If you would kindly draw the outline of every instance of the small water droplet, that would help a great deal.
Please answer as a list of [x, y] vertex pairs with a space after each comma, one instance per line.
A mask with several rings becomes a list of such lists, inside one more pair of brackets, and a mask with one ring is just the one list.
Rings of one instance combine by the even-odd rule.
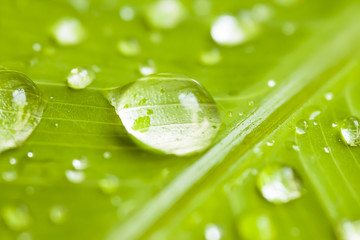
[[124, 6], [120, 8], [119, 13], [120, 16], [122, 20], [129, 22], [127, 21], [131, 21], [133, 20], [135, 16], [135, 12], [133, 8], [130, 6]]
[[305, 120], [299, 120], [296, 124], [296, 131], [298, 134], [302, 134], [301, 135], [306, 133], [308, 126], [308, 122]]
[[276, 83], [274, 80], [269, 80], [268, 83], [268, 85], [270, 88], [275, 87]]
[[54, 206], [50, 209], [49, 216], [50, 220], [55, 224], [61, 224], [65, 222], [67, 215], [67, 208], [63, 206]]
[[54, 124], [56, 128], [57, 127], [60, 125], [57, 123]]
[[325, 154], [326, 153], [330, 153], [330, 148], [328, 147], [324, 147]]
[[249, 100], [251, 101], [248, 101], [248, 105], [249, 107], [253, 107], [255, 103], [253, 100]]
[[[158, 74], [142, 78], [122, 88], [117, 89], [110, 92], [106, 96], [114, 107], [128, 133], [132, 135], [137, 141], [142, 146], [157, 152], [161, 152], [166, 154], [187, 155], [205, 150], [212, 142], [218, 131], [221, 124], [220, 114], [216, 105], [213, 99], [207, 91], [198, 83], [190, 78], [172, 74]], [[152, 114], [148, 116], [148, 109], [154, 110]], [[147, 99], [147, 101], [140, 105], [141, 99]]]
[[324, 96], [327, 101], [331, 101], [333, 98], [333, 93], [331, 92], [329, 92], [324, 95]]
[[332, 122], [332, 127], [334, 127], [334, 128], [338, 126], [338, 125], [335, 121], [333, 124]]
[[186, 18], [187, 12], [185, 8], [181, 2], [177, 0], [158, 0], [152, 4], [146, 9], [145, 13], [145, 17], [149, 26], [158, 29], [172, 29], [176, 27]]
[[37, 52], [41, 51], [42, 47], [40, 43], [34, 43], [32, 46], [33, 50], [36, 52]]
[[360, 134], [359, 123], [359, 119], [355, 117], [351, 117], [344, 119], [340, 124], [340, 131], [342, 139], [344, 143], [350, 146], [360, 146]]
[[118, 41], [117, 48], [119, 52], [123, 55], [128, 57], [132, 57], [138, 55], [141, 51], [140, 45], [139, 44], [137, 40], [133, 38], [130, 39]]
[[2, 179], [7, 182], [11, 182], [16, 180], [18, 176], [17, 172], [14, 170], [8, 170], [10, 171], [6, 171], [2, 172]]
[[68, 0], [69, 3], [76, 9], [80, 12], [86, 12], [89, 8], [90, 4], [89, 0]]
[[116, 192], [120, 185], [120, 182], [117, 176], [108, 174], [108, 175], [104, 176], [106, 177], [102, 179], [98, 182], [98, 185], [101, 191], [106, 194], [112, 194]]
[[310, 121], [314, 121], [321, 113], [321, 111], [317, 110], [315, 111], [314, 111], [310, 114], [309, 119]]
[[144, 76], [146, 76], [154, 74], [156, 71], [156, 69], [155, 64], [153, 60], [149, 60], [144, 64], [140, 64], [139, 67], [139, 72]]
[[355, 221], [351, 221], [345, 220], [340, 224], [339, 223], [338, 230], [337, 228], [341, 240], [359, 240], [360, 238], [360, 220]]
[[275, 142], [275, 140], [270, 140], [272, 141], [269, 141], [265, 144], [268, 146], [274, 146]]
[[34, 157], [34, 153], [32, 152], [28, 152], [27, 155], [29, 158], [33, 158]]
[[252, 19], [246, 14], [243, 14], [240, 19], [230, 15], [223, 15], [219, 16], [213, 24], [211, 28], [211, 35], [214, 41], [220, 45], [227, 46], [234, 46], [239, 45], [252, 39], [258, 35], [260, 30], [259, 24]]
[[1, 212], [4, 222], [9, 229], [16, 231], [21, 231], [26, 229], [30, 226], [31, 222], [31, 218], [28, 209], [25, 205], [16, 206], [10, 205], [3, 207]]
[[274, 11], [272, 7], [266, 4], [259, 3], [261, 4], [256, 4], [251, 10], [253, 18], [258, 21], [261, 22], [265, 22], [269, 20], [274, 15]]
[[86, 68], [78, 67], [72, 69], [67, 77], [67, 82], [69, 87], [73, 89], [83, 89], [90, 85], [92, 83], [95, 78], [95, 73], [91, 70]]
[[110, 159], [111, 157], [111, 153], [109, 152], [104, 152], [103, 157], [106, 159]]
[[218, 64], [221, 60], [222, 59], [220, 51], [216, 48], [214, 48], [210, 50], [202, 53], [200, 56], [200, 61], [203, 65], [210, 66]]
[[44, 103], [42, 99], [38, 88], [31, 80], [21, 73], [14, 71], [4, 70], [0, 70], [0, 89], [4, 90], [0, 92], [0, 113], [1, 117], [0, 124], [0, 153], [6, 150], [17, 147], [23, 143], [31, 134], [39, 123], [43, 113], [44, 107]]
[[195, 0], [193, 4], [193, 8], [195, 13], [200, 16], [204, 16], [210, 14], [212, 8], [212, 4], [210, 0]]
[[283, 34], [287, 35], [288, 36], [293, 35], [295, 33], [296, 29], [296, 27], [294, 23], [290, 22], [287, 22], [283, 24], [282, 29]]
[[32, 240], [32, 235], [28, 232], [23, 232], [19, 234], [17, 238], [17, 240]]
[[222, 232], [220, 228], [215, 224], [208, 224], [205, 229], [205, 233], [204, 233], [206, 240], [220, 240], [222, 237]]
[[78, 19], [69, 17], [66, 17], [59, 20], [53, 25], [52, 30], [52, 34], [57, 43], [62, 46], [71, 46], [80, 44], [86, 37], [86, 33], [85, 29], [82, 24]]
[[88, 160], [84, 157], [83, 157], [79, 159], [74, 159], [72, 162], [72, 164], [74, 168], [74, 169], [79, 170], [84, 170], [88, 168], [89, 166]]
[[16, 165], [17, 163], [17, 159], [15, 158], [11, 158], [9, 161], [10, 164], [12, 165]]
[[253, 212], [252, 213], [244, 214], [238, 221], [237, 228], [239, 235], [241, 238], [239, 239], [258, 240], [275, 240], [276, 231], [275, 230], [274, 224], [271, 220], [269, 216], [263, 213], [259, 213]]
[[257, 181], [257, 185], [264, 198], [270, 202], [276, 204], [283, 204], [301, 197], [302, 193], [302, 185], [298, 177], [293, 169], [287, 166], [274, 165], [270, 165], [261, 170], [258, 176]]
[[292, 145], [293, 150], [294, 150], [298, 152], [300, 151], [300, 149], [298, 145]]
[[84, 182], [85, 177], [85, 173], [81, 171], [67, 170], [66, 169], [65, 174], [66, 178], [71, 182], [75, 184], [78, 184], [82, 182], [83, 180]]
[[233, 112], [232, 111], [228, 111], [226, 115], [228, 118], [232, 118], [233, 116]]

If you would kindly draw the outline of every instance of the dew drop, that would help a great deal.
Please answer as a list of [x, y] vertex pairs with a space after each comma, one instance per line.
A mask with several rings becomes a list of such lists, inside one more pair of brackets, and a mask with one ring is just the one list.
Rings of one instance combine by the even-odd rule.
[[299, 120], [296, 124], [296, 133], [301, 135], [306, 133], [308, 126], [308, 122], [305, 120]]
[[83, 89], [90, 85], [93, 81], [95, 78], [95, 73], [90, 69], [79, 67], [72, 69], [67, 77], [67, 82], [69, 87], [73, 89]]
[[32, 152], [28, 152], [27, 154], [28, 158], [33, 158], [34, 157], [34, 153]]
[[177, 0], [158, 0], [148, 7], [145, 12], [145, 17], [149, 26], [158, 29], [172, 29], [176, 27], [186, 18], [187, 12], [185, 8], [181, 2]]
[[75, 184], [78, 184], [84, 181], [85, 177], [85, 173], [81, 171], [67, 170], [66, 169], [65, 174], [66, 178], [71, 182]]
[[65, 17], [57, 21], [53, 26], [51, 30], [53, 36], [57, 43], [62, 46], [71, 46], [80, 44], [85, 38], [86, 36], [86, 31], [82, 24], [78, 19], [69, 17]]
[[326, 153], [330, 153], [330, 148], [328, 147], [324, 147], [325, 154]]
[[333, 93], [331, 92], [329, 92], [324, 95], [324, 96], [327, 101], [331, 101], [333, 98]]
[[72, 164], [74, 168], [74, 169], [79, 170], [84, 170], [88, 168], [89, 164], [87, 159], [83, 157], [83, 158], [78, 159], [74, 159], [72, 162]]
[[119, 52], [123, 55], [127, 57], [132, 57], [138, 55], [141, 51], [140, 45], [139, 44], [137, 40], [133, 38], [130, 39], [118, 41], [117, 48]]
[[356, 117], [351, 117], [344, 119], [340, 124], [340, 131], [342, 139], [344, 143], [350, 146], [360, 146], [360, 138], [359, 119]]
[[273, 140], [266, 142], [266, 145], [270, 147], [273, 146], [274, 146], [275, 142], [276, 141]]
[[63, 206], [54, 206], [50, 209], [49, 216], [50, 220], [55, 224], [61, 224], [65, 222], [67, 215], [67, 208]]
[[268, 83], [268, 85], [270, 88], [275, 87], [276, 83], [274, 80], [269, 80]]
[[294, 23], [290, 22], [285, 22], [287, 23], [284, 23], [282, 27], [282, 31], [285, 35], [289, 36], [294, 34], [296, 30], [296, 27]]
[[16, 206], [10, 205], [3, 207], [1, 212], [4, 222], [9, 229], [16, 231], [20, 231], [24, 230], [30, 226], [31, 222], [31, 218], [28, 209], [25, 205]]
[[299, 146], [294, 144], [295, 145], [292, 145], [293, 150], [294, 150], [298, 152], [300, 151], [300, 150]]
[[133, 8], [130, 6], [124, 6], [120, 8], [119, 13], [120, 17], [125, 21], [131, 21], [133, 20], [135, 16], [135, 12]]
[[139, 71], [143, 76], [147, 76], [155, 73], [156, 71], [156, 69], [155, 64], [153, 60], [149, 60], [144, 64], [140, 64], [139, 67]]
[[261, 170], [258, 176], [257, 181], [257, 185], [259, 190], [264, 198], [270, 202], [276, 204], [283, 204], [301, 197], [302, 193], [302, 185], [298, 177], [292, 168], [286, 166], [274, 165], [270, 165]]
[[332, 127], [334, 127], [334, 128], [338, 126], [338, 125], [335, 121], [333, 124], [332, 122]]
[[106, 194], [112, 194], [116, 192], [120, 185], [120, 182], [117, 176], [108, 174], [105, 178], [101, 179], [98, 183], [98, 185], [101, 191]]
[[17, 172], [14, 170], [8, 170], [10, 171], [6, 171], [1, 174], [3, 180], [7, 182], [11, 182], [16, 180], [18, 176]]
[[211, 28], [211, 35], [214, 41], [220, 45], [225, 46], [234, 46], [239, 45], [248, 41], [252, 39], [257, 36], [260, 30], [259, 24], [252, 19], [246, 15], [244, 15], [239, 19], [233, 16], [229, 15], [221, 15], [216, 19]]
[[44, 107], [44, 103], [42, 99], [38, 88], [31, 80], [21, 73], [14, 71], [2, 70], [0, 73], [0, 98], [0, 153], [6, 150], [17, 147], [23, 143], [31, 134], [39, 123], [43, 113]]
[[17, 159], [15, 158], [11, 158], [9, 161], [10, 164], [12, 165], [16, 165], [17, 163]]
[[40, 43], [34, 43], [32, 47], [35, 52], [37, 52], [41, 51], [42, 47]]
[[[188, 77], [171, 74], [158, 74], [142, 78], [122, 88], [117, 89], [107, 93], [106, 96], [115, 109], [128, 133], [135, 138], [136, 142], [147, 149], [168, 154], [183, 155], [187, 155], [202, 151], [209, 147], [217, 133], [221, 124], [220, 114], [216, 105], [210, 94], [196, 81]], [[152, 109], [152, 114], [148, 115], [148, 109]], [[147, 98], [147, 102], [142, 100]]]
[[111, 157], [111, 153], [109, 152], [104, 152], [103, 157], [106, 159], [110, 159]]
[[251, 214], [246, 214], [241, 218], [239, 220], [237, 225], [237, 229], [241, 238], [241, 239], [258, 240], [274, 240], [276, 235], [274, 223], [271, 220], [269, 216], [263, 213], [259, 214], [260, 213], [249, 213]]
[[216, 65], [217, 64], [221, 61], [222, 57], [220, 51], [216, 48], [214, 48], [210, 50], [205, 52], [201, 53], [200, 57], [200, 61], [203, 65], [208, 66]]
[[338, 226], [338, 231], [341, 240], [359, 240], [360, 238], [360, 220], [354, 221], [346, 221], [348, 220], [344, 221]]
[[217, 225], [213, 224], [208, 224], [205, 229], [205, 236], [206, 240], [220, 240], [222, 237], [222, 232], [220, 228]]

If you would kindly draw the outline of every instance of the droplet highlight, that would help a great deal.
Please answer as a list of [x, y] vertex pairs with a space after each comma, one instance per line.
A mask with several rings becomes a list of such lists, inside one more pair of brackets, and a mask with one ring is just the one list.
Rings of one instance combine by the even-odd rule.
[[51, 30], [52, 35], [55, 40], [59, 45], [64, 46], [72, 46], [80, 44], [86, 37], [86, 31], [84, 27], [80, 21], [78, 19], [69, 17], [65, 17], [57, 21], [53, 26]]
[[340, 134], [343, 141], [346, 144], [353, 147], [360, 146], [360, 138], [359, 119], [356, 117], [351, 117], [344, 119], [340, 124]]
[[95, 78], [95, 72], [90, 69], [79, 67], [72, 69], [67, 77], [67, 82], [69, 87], [73, 89], [83, 89], [85, 88], [91, 84]]

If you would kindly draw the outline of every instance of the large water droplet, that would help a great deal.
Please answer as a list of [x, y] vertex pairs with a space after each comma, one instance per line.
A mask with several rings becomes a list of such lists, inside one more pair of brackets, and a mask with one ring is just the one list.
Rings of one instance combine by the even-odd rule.
[[222, 237], [222, 232], [220, 228], [217, 225], [213, 224], [208, 224], [206, 227], [205, 232], [205, 236], [206, 240], [220, 240]]
[[85, 29], [82, 24], [78, 19], [69, 17], [65, 17], [57, 21], [53, 26], [51, 30], [51, 32], [54, 38], [59, 45], [66, 46], [78, 45], [79, 44], [86, 38], [86, 33]]
[[31, 222], [31, 218], [29, 213], [27, 207], [23, 205], [18, 206], [14, 206], [10, 205], [4, 207], [1, 212], [4, 221], [7, 226], [12, 230], [16, 231], [20, 231], [24, 230], [29, 227], [29, 226]]
[[44, 103], [42, 99], [38, 88], [31, 80], [21, 73], [13, 71], [2, 70], [0, 73], [0, 152], [17, 147], [23, 143], [28, 138], [40, 121], [44, 110]]
[[359, 240], [360, 238], [360, 220], [356, 220], [358, 221], [344, 221], [338, 226], [338, 230], [340, 237], [341, 240]]
[[306, 133], [308, 126], [308, 122], [305, 120], [299, 120], [296, 124], [296, 133], [301, 134], [301, 135]]
[[221, 121], [218, 109], [211, 95], [196, 81], [187, 77], [171, 74], [158, 74], [142, 78], [126, 86], [107, 93], [107, 97], [116, 110], [129, 134], [135, 138], [136, 142], [145, 147], [154, 151], [161, 152], [166, 154], [187, 155], [205, 150], [211, 144], [219, 129]]
[[234, 46], [239, 45], [248, 41], [252, 39], [257, 36], [260, 30], [260, 25], [251, 18], [246, 14], [239, 19], [233, 16], [229, 15], [223, 15], [219, 16], [213, 24], [211, 28], [211, 35], [214, 41], [220, 45], [227, 46]]
[[63, 206], [54, 206], [50, 209], [49, 216], [50, 220], [55, 224], [61, 224], [66, 220], [67, 212], [67, 208]]
[[95, 78], [95, 73], [90, 69], [83, 68], [81, 67], [76, 67], [78, 68], [73, 68], [70, 72], [70, 73], [67, 77], [68, 86], [74, 89], [83, 89], [90, 85], [93, 81]]
[[183, 21], [187, 14], [187, 12], [185, 8], [180, 1], [176, 0], [159, 0], [154, 3], [148, 7], [145, 13], [146, 20], [151, 27], [161, 29], [171, 29], [176, 27], [179, 23]]
[[340, 124], [340, 131], [342, 139], [344, 142], [346, 144], [350, 146], [359, 146], [360, 144], [360, 136], [359, 119], [355, 117], [351, 117], [344, 119]]
[[273, 165], [267, 165], [259, 174], [257, 180], [257, 185], [264, 198], [271, 202], [275, 204], [283, 204], [301, 197], [302, 193], [302, 185], [297, 175], [293, 169], [287, 166]]

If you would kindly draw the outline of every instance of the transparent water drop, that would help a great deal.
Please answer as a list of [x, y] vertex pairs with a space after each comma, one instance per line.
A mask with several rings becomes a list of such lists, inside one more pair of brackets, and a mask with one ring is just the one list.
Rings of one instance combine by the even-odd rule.
[[338, 229], [339, 236], [341, 240], [359, 240], [360, 238], [360, 220], [354, 221], [350, 221], [346, 220], [339, 224]]
[[27, 207], [24, 205], [17, 206], [9, 205], [2, 208], [1, 212], [4, 222], [9, 229], [16, 231], [21, 231], [26, 229], [30, 226], [31, 222], [31, 217]]
[[299, 120], [296, 124], [296, 132], [297, 134], [301, 134], [301, 135], [306, 133], [308, 126], [309, 126], [307, 121], [305, 120]]
[[332, 92], [329, 92], [324, 95], [324, 96], [327, 101], [331, 101], [332, 100], [334, 95], [333, 94]]
[[360, 131], [359, 124], [360, 120], [356, 117], [351, 117], [344, 119], [340, 124], [340, 134], [343, 141], [347, 145], [355, 147], [356, 146], [360, 146]]
[[67, 217], [67, 211], [68, 211], [66, 207], [62, 206], [54, 206], [50, 209], [49, 216], [50, 220], [55, 224], [60, 224], [64, 223]]
[[130, 6], [124, 6], [120, 8], [119, 13], [120, 17], [125, 21], [131, 21], [133, 20], [135, 16], [135, 12], [133, 8]]
[[285, 35], [289, 36], [294, 34], [296, 30], [296, 25], [294, 23], [290, 22], [285, 22], [282, 27], [282, 31]]
[[126, 86], [107, 93], [106, 96], [115, 109], [128, 133], [134, 138], [137, 143], [144, 147], [157, 152], [168, 154], [183, 155], [187, 155], [202, 151], [209, 147], [217, 133], [221, 124], [220, 114], [216, 105], [210, 94], [196, 81], [188, 77], [171, 74], [158, 74], [142, 78]]
[[137, 40], [133, 38], [130, 39], [118, 41], [117, 48], [119, 52], [123, 55], [128, 57], [132, 57], [138, 55], [141, 51], [140, 45], [139, 44]]
[[273, 146], [274, 146], [275, 142], [275, 140], [272, 140], [267, 142], [266, 141], [266, 145], [270, 147]]
[[259, 190], [264, 198], [270, 202], [276, 204], [283, 204], [301, 197], [302, 193], [302, 185], [296, 173], [291, 167], [278, 165], [269, 165], [262, 169], [258, 176], [257, 181], [257, 185]]
[[212, 7], [212, 2], [209, 0], [195, 0], [193, 4], [193, 8], [195, 13], [200, 16], [204, 16], [210, 14]]
[[35, 52], [37, 52], [41, 51], [42, 47], [40, 43], [34, 43], [32, 47]]
[[299, 146], [294, 144], [295, 145], [292, 145], [293, 150], [294, 150], [298, 152], [300, 151], [300, 150]]
[[84, 27], [80, 21], [78, 19], [69, 17], [65, 17], [57, 21], [53, 26], [51, 30], [53, 37], [58, 44], [62, 46], [71, 46], [80, 44], [86, 37], [86, 31]]
[[324, 147], [325, 154], [326, 153], [330, 153], [330, 148], [328, 147]]
[[85, 173], [81, 171], [67, 170], [66, 169], [65, 174], [66, 178], [71, 182], [75, 184], [78, 184], [84, 181], [85, 177]]
[[205, 229], [205, 233], [204, 233], [206, 240], [220, 240], [222, 237], [222, 232], [220, 228], [215, 224], [208, 224]]
[[245, 14], [239, 19], [230, 15], [222, 15], [217, 18], [213, 24], [211, 28], [211, 35], [214, 41], [220, 45], [225, 46], [234, 46], [239, 45], [253, 39], [259, 34], [260, 30], [260, 25], [246, 14]]
[[139, 65], [139, 71], [143, 76], [147, 76], [155, 73], [156, 72], [156, 68], [155, 64], [153, 60], [148, 60], [146, 63], [142, 64]]
[[261, 213], [249, 213], [251, 214], [246, 214], [241, 218], [240, 218], [238, 222], [237, 227], [238, 232], [241, 239], [258, 240], [275, 240], [276, 234], [274, 224], [271, 219], [267, 214]]
[[32, 152], [28, 152], [27, 154], [28, 158], [33, 158], [34, 157], [34, 153]]
[[72, 69], [67, 77], [67, 82], [69, 87], [73, 89], [83, 89], [90, 85], [93, 81], [95, 78], [95, 73], [90, 69], [79, 67]]
[[11, 158], [9, 161], [10, 164], [12, 165], [16, 165], [17, 163], [17, 159], [15, 158]]
[[19, 234], [17, 238], [17, 240], [31, 240], [33, 239], [32, 236], [29, 232], [23, 232]]
[[211, 50], [201, 53], [200, 57], [200, 61], [203, 65], [210, 66], [218, 64], [221, 61], [222, 57], [220, 52], [219, 49], [215, 48], [211, 49]]
[[338, 125], [335, 121], [333, 124], [332, 122], [332, 127], [334, 127], [334, 128], [338, 126]]
[[38, 88], [31, 80], [21, 73], [14, 71], [4, 70], [0, 70], [0, 149], [0, 153], [6, 150], [20, 146], [31, 134], [39, 123], [43, 113], [44, 107], [44, 103], [42, 99]]
[[152, 4], [146, 9], [145, 13], [145, 17], [149, 26], [158, 29], [172, 29], [178, 26], [185, 18], [187, 14], [186, 9], [180, 1], [176, 0], [158, 0]]
[[17, 171], [13, 170], [11, 170], [7, 171], [2, 172], [2, 174], [1, 175], [3, 180], [7, 182], [11, 182], [16, 180], [18, 176]]
[[268, 86], [271, 88], [276, 86], [276, 82], [273, 80], [269, 80], [268, 82]]
[[316, 119], [321, 113], [321, 111], [317, 110], [316, 110], [312, 112], [309, 117], [309, 120], [312, 121], [316, 120]]
[[110, 159], [111, 157], [111, 153], [109, 152], [104, 152], [103, 157], [106, 159]]
[[232, 118], [233, 116], [233, 112], [232, 111], [228, 111], [226, 115], [228, 118]]
[[260, 4], [256, 4], [252, 9], [251, 12], [254, 19], [260, 22], [265, 22], [272, 18], [273, 14], [274, 16], [274, 11], [272, 7], [266, 4], [258, 3]]
[[98, 185], [101, 191], [106, 194], [112, 194], [116, 192], [120, 185], [120, 181], [117, 176], [108, 174], [105, 178], [101, 179], [98, 183]]
[[72, 164], [74, 168], [74, 169], [79, 170], [84, 170], [88, 168], [89, 167], [89, 163], [87, 159], [84, 157], [83, 157], [79, 159], [74, 159], [72, 162]]

